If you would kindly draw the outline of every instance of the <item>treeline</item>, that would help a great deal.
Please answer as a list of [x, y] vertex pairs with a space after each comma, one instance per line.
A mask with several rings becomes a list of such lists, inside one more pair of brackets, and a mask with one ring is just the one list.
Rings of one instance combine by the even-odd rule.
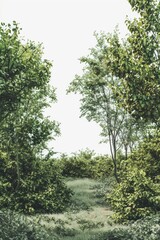
[[95, 154], [95, 152], [88, 149], [84, 150], [77, 152], [69, 155], [65, 154], [63, 154], [57, 159], [55, 161], [56, 166], [60, 169], [62, 176], [66, 177], [81, 178], [86, 178], [101, 179], [113, 176], [113, 164], [111, 159], [112, 158], [107, 155], [99, 155]]

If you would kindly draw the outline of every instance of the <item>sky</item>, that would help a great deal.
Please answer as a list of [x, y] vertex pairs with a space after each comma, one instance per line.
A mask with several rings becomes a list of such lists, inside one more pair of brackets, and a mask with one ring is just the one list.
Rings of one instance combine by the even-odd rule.
[[122, 38], [128, 32], [125, 23], [126, 15], [132, 19], [134, 15], [127, 0], [0, 0], [0, 22], [11, 23], [13, 20], [17, 21], [22, 29], [21, 35], [25, 38], [37, 42], [43, 43], [44, 49], [44, 57], [53, 61], [53, 66], [52, 70], [51, 83], [56, 89], [57, 101], [49, 110], [46, 110], [46, 114], [60, 123], [61, 135], [54, 142], [50, 142], [49, 145], [54, 147], [55, 152], [70, 154], [87, 148], [94, 151], [98, 154], [109, 154], [109, 148], [107, 144], [100, 144], [101, 139], [100, 135], [101, 129], [95, 122], [89, 122], [84, 118], [80, 118], [80, 96], [73, 94], [66, 95], [66, 90], [76, 74], [82, 74], [82, 67], [79, 61], [79, 58], [88, 54], [90, 48], [95, 46], [96, 42], [93, 33], [102, 31], [106, 33], [113, 32], [115, 27], [118, 25]]

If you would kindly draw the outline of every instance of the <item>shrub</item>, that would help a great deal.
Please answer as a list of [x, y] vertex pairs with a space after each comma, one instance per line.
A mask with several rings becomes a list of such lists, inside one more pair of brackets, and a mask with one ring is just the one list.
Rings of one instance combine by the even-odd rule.
[[90, 162], [92, 158], [93, 154], [93, 152], [92, 152], [88, 150], [84, 151], [80, 151], [79, 153], [75, 153], [71, 156], [63, 155], [61, 157], [58, 161], [60, 167], [62, 172], [62, 175], [66, 177], [91, 177], [92, 175], [92, 171], [90, 167]]
[[131, 225], [130, 229], [129, 229], [132, 234], [133, 238], [133, 240], [159, 240], [160, 238], [160, 215], [156, 214], [158, 215], [152, 215], [147, 217], [143, 219], [138, 220], [134, 223]]
[[86, 178], [84, 177], [93, 178], [101, 178], [112, 175], [113, 173], [113, 167], [111, 159], [107, 156], [94, 156], [94, 152], [93, 152], [89, 150], [84, 150], [86, 151], [81, 151], [78, 153], [74, 153], [72, 156], [62, 155], [56, 162], [57, 165], [61, 170], [62, 175], [66, 177], [77, 177]]
[[135, 166], [139, 168], [140, 169], [142, 169], [147, 173], [145, 174], [155, 180], [159, 178], [160, 174], [160, 133], [158, 130], [154, 135], [147, 138], [140, 144], [138, 148], [134, 151], [133, 152], [126, 161], [124, 161], [122, 168], [123, 171], [128, 165], [133, 167]]
[[21, 176], [19, 184], [16, 189], [14, 185], [14, 179], [8, 174], [11, 170], [12, 166], [8, 160], [0, 158], [2, 163], [0, 168], [2, 173], [0, 180], [0, 208], [7, 208], [29, 214], [36, 213], [49, 213], [62, 212], [70, 203], [70, 199], [72, 195], [71, 190], [67, 188], [60, 173], [52, 161], [41, 161], [43, 160], [36, 161], [34, 166], [31, 170], [27, 175], [23, 175]]
[[124, 227], [119, 228], [115, 228], [106, 232], [98, 234], [97, 234], [93, 237], [90, 238], [90, 240], [159, 240], [160, 238], [160, 215], [154, 215], [150, 216], [140, 220], [138, 220], [132, 224], [129, 225]]
[[140, 145], [138, 149], [132, 153], [130, 157], [125, 161], [123, 161], [121, 172], [121, 183], [117, 184], [115, 188], [111, 194], [107, 196], [107, 198], [111, 204], [112, 207], [115, 212], [114, 217], [116, 221], [120, 221], [135, 220], [151, 214], [156, 212], [160, 210], [160, 186], [159, 179], [160, 165], [160, 138], [158, 133], [153, 138], [147, 139], [142, 143]]
[[110, 202], [112, 207], [115, 212], [113, 216], [116, 221], [120, 221], [135, 220], [143, 217], [155, 212], [160, 209], [160, 201], [157, 200], [158, 192], [157, 185], [154, 184], [152, 180], [148, 177], [146, 175], [144, 171], [135, 168], [131, 168], [127, 173], [125, 177], [121, 183], [116, 185], [116, 186], [109, 196], [107, 198]]
[[36, 222], [28, 219], [28, 218], [23, 215], [18, 214], [8, 210], [6, 211], [0, 211], [0, 239], [7, 240], [11, 239], [14, 240], [46, 240], [44, 239], [51, 240], [57, 240], [57, 239], [52, 233], [52, 237], [46, 229]]

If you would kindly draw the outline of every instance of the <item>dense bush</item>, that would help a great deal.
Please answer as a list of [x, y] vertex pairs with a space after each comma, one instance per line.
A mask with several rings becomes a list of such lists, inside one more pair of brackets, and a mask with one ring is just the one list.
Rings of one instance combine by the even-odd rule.
[[139, 145], [138, 149], [137, 149], [129, 156], [128, 160], [123, 163], [123, 170], [127, 165], [135, 167], [133, 166], [135, 166], [139, 168], [139, 169], [143, 169], [149, 177], [150, 177], [156, 181], [159, 179], [160, 175], [160, 133], [158, 130], [154, 135], [147, 138]]
[[62, 175], [66, 177], [90, 177], [92, 174], [91, 170], [89, 166], [92, 155], [89, 153], [85, 155], [81, 152], [78, 154], [73, 154], [73, 156], [62, 155], [60, 159], [58, 160], [59, 162], [60, 168], [61, 166]]
[[152, 215], [154, 216], [147, 217], [143, 219], [139, 220], [132, 224], [126, 227], [116, 228], [100, 234], [98, 234], [90, 239], [91, 240], [159, 240], [160, 238], [160, 215]]
[[113, 216], [116, 221], [120, 221], [135, 220], [148, 215], [152, 213], [154, 213], [158, 210], [160, 210], [160, 204], [159, 193], [157, 184], [154, 184], [153, 180], [151, 178], [147, 177], [145, 171], [134, 168], [131, 168], [127, 173], [125, 177], [121, 183], [117, 184], [112, 193], [108, 196], [108, 200], [109, 200], [115, 212]]
[[68, 206], [70, 202], [70, 198], [72, 194], [71, 190], [67, 188], [60, 173], [52, 161], [48, 161], [36, 160], [34, 165], [29, 173], [25, 175], [21, 175], [19, 185], [15, 187], [13, 178], [11, 174], [10, 174], [14, 168], [14, 166], [12, 166], [12, 162], [1, 154], [0, 161], [1, 164], [0, 169], [1, 174], [0, 179], [0, 205], [1, 209], [3, 208], [7, 208], [25, 213], [51, 213], [60, 212], [64, 210]]
[[160, 216], [158, 213], [157, 215], [149, 216], [143, 219], [139, 220], [132, 224], [130, 229], [133, 236], [134, 236], [133, 239], [140, 240], [159, 240], [160, 238]]
[[93, 160], [93, 165], [91, 162], [91, 166], [93, 174], [93, 178], [104, 178], [108, 177], [113, 176], [113, 165], [112, 161], [110, 157], [106, 155], [103, 156], [99, 155], [101, 156], [96, 156]]
[[57, 240], [57, 239], [52, 233], [52, 236], [50, 236], [49, 232], [37, 222], [34, 221], [30, 219], [30, 220], [26, 217], [23, 215], [18, 214], [7, 210], [8, 211], [0, 211], [0, 239], [7, 240], [11, 239], [14, 240], [46, 240], [44, 239], [51, 240]]
[[158, 132], [154, 137], [147, 139], [141, 144], [137, 150], [133, 152], [129, 158], [121, 164], [121, 180], [120, 184], [117, 184], [113, 191], [107, 198], [110, 202], [112, 207], [115, 212], [114, 216], [117, 221], [135, 220], [151, 214], [156, 212], [160, 210], [160, 148], [160, 137]]
[[95, 178], [101, 178], [109, 176], [113, 174], [113, 167], [111, 159], [107, 156], [96, 156], [95, 157], [94, 152], [88, 150], [84, 151], [80, 151], [79, 153], [75, 153], [71, 156], [63, 155], [57, 161], [57, 165], [61, 170], [62, 175], [66, 177], [79, 177], [84, 178], [82, 177]]

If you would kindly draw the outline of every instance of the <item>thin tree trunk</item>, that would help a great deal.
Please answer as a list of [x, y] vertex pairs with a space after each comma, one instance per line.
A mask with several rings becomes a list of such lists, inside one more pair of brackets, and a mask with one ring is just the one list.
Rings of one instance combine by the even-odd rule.
[[[117, 169], [117, 165], [116, 152], [116, 146], [115, 139], [112, 139], [111, 138], [111, 134], [109, 134], [109, 138], [110, 150], [113, 163], [113, 166], [114, 170], [113, 168], [114, 176], [115, 178], [117, 183], [121, 182], [120, 181], [118, 177]], [[113, 138], [113, 135], [112, 137]]]
[[16, 150], [15, 148], [16, 158], [16, 165], [17, 179], [17, 184], [15, 190], [17, 191], [19, 187], [20, 183], [20, 172], [19, 159], [18, 144], [18, 137], [16, 133], [15, 136], [15, 141], [16, 145], [15, 143]]
[[127, 161], [128, 155], [128, 149], [127, 145], [124, 146], [125, 152], [125, 158]]

